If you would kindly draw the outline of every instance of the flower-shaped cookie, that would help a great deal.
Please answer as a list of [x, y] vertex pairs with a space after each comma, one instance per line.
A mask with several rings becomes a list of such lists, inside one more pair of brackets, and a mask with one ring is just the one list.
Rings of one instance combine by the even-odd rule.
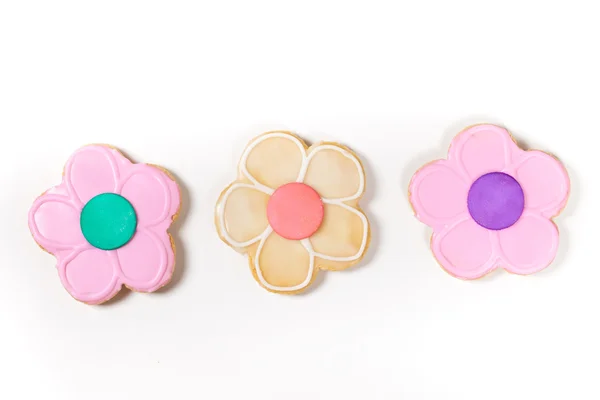
[[252, 140], [241, 157], [238, 179], [223, 191], [216, 206], [216, 225], [221, 239], [237, 250], [248, 254], [250, 267], [256, 280], [269, 291], [280, 293], [297, 293], [307, 288], [314, 279], [319, 269], [328, 270], [342, 270], [358, 262], [365, 254], [369, 241], [369, 223], [357, 204], [365, 189], [365, 175], [361, 164], [356, 155], [346, 148], [334, 143], [319, 143], [308, 148], [296, 135], [285, 132], [269, 132]]
[[177, 215], [180, 203], [180, 194], [176, 182], [161, 168], [145, 164], [133, 164], [116, 149], [101, 145], [90, 145], [77, 150], [67, 162], [61, 184], [48, 190], [34, 202], [29, 214], [29, 226], [35, 240], [42, 248], [56, 257], [59, 276], [64, 287], [75, 299], [90, 304], [99, 304], [112, 298], [124, 285], [134, 291], [153, 292], [168, 283], [173, 273], [175, 262], [174, 246], [167, 230]]
[[559, 239], [558, 229], [552, 220], [566, 205], [570, 184], [568, 175], [564, 168], [555, 158], [541, 151], [525, 151], [519, 148], [507, 130], [493, 125], [478, 125], [466, 129], [457, 135], [452, 142], [447, 159], [435, 161], [418, 170], [411, 180], [409, 191], [409, 198], [418, 219], [433, 228], [431, 247], [435, 257], [444, 269], [452, 275], [464, 279], [476, 279], [499, 267], [516, 274], [531, 274], [548, 266], [556, 255]]

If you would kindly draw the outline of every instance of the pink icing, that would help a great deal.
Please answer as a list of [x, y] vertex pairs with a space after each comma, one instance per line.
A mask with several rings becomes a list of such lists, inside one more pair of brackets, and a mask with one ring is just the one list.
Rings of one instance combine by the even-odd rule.
[[[519, 148], [505, 129], [492, 125], [479, 125], [466, 129], [454, 138], [446, 160], [435, 161], [421, 168], [413, 177], [410, 184], [410, 201], [419, 220], [433, 228], [431, 247], [436, 258], [443, 268], [456, 277], [473, 280], [499, 267], [517, 274], [528, 274], [536, 272], [548, 266], [556, 255], [559, 239], [558, 229], [551, 220], [566, 206], [570, 184], [568, 175], [561, 163], [551, 156], [541, 151], [525, 151]], [[520, 219], [508, 228], [496, 231], [489, 230], [477, 224], [472, 218], [467, 208], [467, 194], [474, 180], [489, 172], [503, 172], [515, 178], [522, 187], [525, 199], [524, 211]]]
[[[158, 168], [145, 164], [134, 164], [114, 149], [99, 145], [90, 145], [77, 150], [67, 162], [61, 184], [50, 189], [35, 201], [29, 213], [29, 226], [35, 240], [39, 245], [56, 257], [59, 276], [65, 288], [77, 300], [91, 304], [98, 304], [110, 299], [125, 285], [135, 291], [152, 292], [165, 285], [171, 278], [175, 263], [175, 256], [167, 230], [179, 208], [180, 196], [177, 184]], [[131, 241], [119, 249], [107, 251], [95, 248], [86, 241], [81, 232], [79, 218], [82, 209], [86, 202], [96, 195], [107, 192], [117, 193], [126, 198], [134, 207], [137, 217], [137, 229]]]
[[276, 190], [269, 200], [267, 208], [267, 217], [270, 225], [277, 234], [287, 239], [294, 240], [299, 240], [307, 238], [313, 235], [318, 229], [322, 222], [324, 214], [324, 209], [323, 204], [319, 195], [313, 188], [303, 183], [296, 182], [283, 185]]

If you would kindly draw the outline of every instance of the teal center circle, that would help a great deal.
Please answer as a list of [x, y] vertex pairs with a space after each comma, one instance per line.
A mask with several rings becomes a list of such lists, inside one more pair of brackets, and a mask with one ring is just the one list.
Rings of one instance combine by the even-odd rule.
[[137, 224], [137, 217], [134, 208], [128, 200], [118, 194], [110, 193], [104, 193], [96, 196], [89, 200], [84, 206], [80, 216], [80, 226], [84, 237], [92, 246], [104, 250], [112, 250], [120, 248], [130, 241], [135, 232]]

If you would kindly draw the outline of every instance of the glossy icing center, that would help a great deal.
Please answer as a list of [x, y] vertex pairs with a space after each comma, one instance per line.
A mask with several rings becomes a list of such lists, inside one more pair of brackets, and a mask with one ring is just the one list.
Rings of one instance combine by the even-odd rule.
[[518, 221], [522, 214], [524, 209], [524, 193], [520, 184], [510, 175], [500, 172], [492, 172], [479, 177], [472, 185], [468, 194], [468, 209], [470, 214], [477, 224], [485, 228], [492, 230], [500, 230], [505, 229], [513, 225]]
[[307, 238], [314, 234], [318, 229], [323, 221], [324, 211], [323, 204], [319, 195], [312, 187], [302, 183], [295, 182], [286, 184], [275, 190], [267, 205], [267, 217], [270, 225], [276, 233], [284, 238], [292, 240], [299, 240]]
[[134, 208], [128, 200], [118, 194], [110, 193], [104, 193], [96, 196], [89, 200], [84, 206], [80, 216], [80, 226], [84, 237], [92, 246], [104, 250], [112, 250], [120, 248], [130, 241], [135, 232], [137, 224], [137, 217]]

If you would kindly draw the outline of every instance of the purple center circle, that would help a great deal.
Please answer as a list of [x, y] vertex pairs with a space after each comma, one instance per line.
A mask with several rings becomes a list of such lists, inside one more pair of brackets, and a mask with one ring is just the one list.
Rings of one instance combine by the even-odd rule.
[[492, 172], [479, 177], [472, 185], [469, 191], [467, 200], [469, 213], [476, 223], [485, 228], [492, 230], [500, 230], [508, 228], [517, 222], [523, 213], [524, 207], [524, 194], [521, 185], [510, 175], [500, 172]]

